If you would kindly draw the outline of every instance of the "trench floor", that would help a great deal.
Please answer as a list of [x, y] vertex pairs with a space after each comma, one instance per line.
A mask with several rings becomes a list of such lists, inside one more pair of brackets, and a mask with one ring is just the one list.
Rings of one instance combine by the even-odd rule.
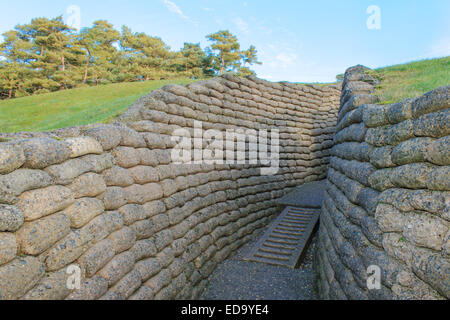
[[243, 259], [252, 249], [259, 239], [263, 236], [266, 228], [256, 235], [254, 239], [242, 247], [230, 257], [221, 263], [210, 277], [210, 281], [208, 285], [200, 298], [202, 300], [314, 300], [318, 299], [315, 283], [315, 274], [313, 270], [313, 254], [316, 243], [316, 237], [315, 235], [298, 269], [292, 269], [255, 262], [244, 261]]

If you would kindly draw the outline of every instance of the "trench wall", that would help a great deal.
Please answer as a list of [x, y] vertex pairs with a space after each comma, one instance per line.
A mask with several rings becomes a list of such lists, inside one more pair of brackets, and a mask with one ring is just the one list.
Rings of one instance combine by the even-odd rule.
[[[255, 78], [242, 78], [226, 75], [220, 78], [184, 86], [170, 85], [151, 93], [137, 102], [112, 124], [67, 128], [48, 133], [22, 133], [2, 136], [4, 142], [0, 142], [0, 299], [183, 299], [199, 297], [217, 264], [250, 239], [255, 231], [265, 226], [279, 211], [275, 201], [296, 186], [307, 182], [325, 178], [329, 162], [329, 150], [333, 142], [341, 88], [266, 82]], [[194, 120], [201, 121], [204, 129], [278, 129], [280, 133], [280, 169], [276, 175], [261, 176], [260, 165], [188, 164], [174, 164], [171, 160], [171, 151], [175, 143], [171, 138], [173, 131], [182, 128], [193, 129]], [[81, 288], [73, 289], [74, 281], [77, 270], [81, 271]]]
[[[376, 96], [372, 94], [378, 81], [371, 77], [368, 69], [359, 66], [347, 69], [343, 86], [336, 134], [332, 150], [325, 197], [323, 203], [318, 247], [315, 264], [319, 279], [319, 288], [323, 298], [332, 299], [448, 299], [450, 295], [450, 190], [450, 86], [439, 88], [416, 99], [410, 99], [391, 105], [378, 105]], [[368, 269], [375, 265], [381, 272], [381, 285], [379, 289], [367, 289]]]

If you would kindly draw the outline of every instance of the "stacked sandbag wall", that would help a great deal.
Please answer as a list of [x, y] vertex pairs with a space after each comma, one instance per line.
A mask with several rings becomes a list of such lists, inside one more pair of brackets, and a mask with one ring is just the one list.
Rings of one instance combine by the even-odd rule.
[[391, 104], [377, 104], [378, 99], [374, 92], [378, 82], [367, 68], [357, 66], [347, 70], [343, 84], [336, 136], [332, 150], [325, 197], [322, 210], [318, 249], [315, 264], [319, 279], [319, 287], [322, 297], [328, 299], [448, 299], [450, 295], [450, 222], [450, 87], [441, 87], [418, 98]]
[[[220, 78], [183, 86], [171, 85], [155, 91], [138, 101], [114, 123], [66, 128], [47, 133], [3, 134], [0, 146], [0, 299], [197, 299], [208, 282], [208, 278], [217, 265], [239, 247], [251, 239], [255, 231], [264, 227], [281, 210], [274, 202], [299, 184], [325, 178], [329, 162], [329, 150], [335, 130], [341, 88], [333, 86], [318, 86], [268, 82], [254, 78], [242, 78], [226, 75]], [[279, 170], [273, 175], [261, 175], [261, 165], [213, 164], [174, 164], [170, 156], [176, 142], [172, 138], [174, 131], [181, 128], [192, 130], [196, 121], [201, 121], [204, 129], [225, 130], [235, 128], [262, 130], [279, 129], [280, 151]], [[78, 289], [76, 280], [77, 270], [82, 280]]]

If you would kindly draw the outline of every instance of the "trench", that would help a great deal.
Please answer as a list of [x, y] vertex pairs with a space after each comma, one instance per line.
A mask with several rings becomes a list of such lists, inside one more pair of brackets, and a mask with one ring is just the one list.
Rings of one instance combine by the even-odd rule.
[[235, 252], [232, 257], [230, 257], [221, 263], [209, 278], [209, 283], [200, 298], [202, 300], [315, 300], [320, 298], [316, 286], [316, 275], [313, 268], [313, 256], [317, 241], [317, 237], [313, 238], [299, 266], [294, 269], [262, 263], [247, 261], [245, 258], [264, 233], [265, 229], [255, 234], [254, 239]]

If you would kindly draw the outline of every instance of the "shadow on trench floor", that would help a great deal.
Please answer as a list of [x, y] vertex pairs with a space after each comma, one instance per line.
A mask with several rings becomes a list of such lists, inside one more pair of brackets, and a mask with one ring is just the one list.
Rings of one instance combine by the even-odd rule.
[[249, 253], [260, 237], [262, 237], [265, 231], [264, 229], [251, 241], [242, 247], [232, 256], [221, 263], [211, 276], [209, 284], [200, 298], [202, 300], [314, 300], [318, 299], [317, 291], [315, 285], [315, 274], [313, 268], [313, 254], [317, 239], [317, 233], [313, 238], [301, 264], [298, 269], [292, 269], [260, 263], [244, 261], [243, 258]]

